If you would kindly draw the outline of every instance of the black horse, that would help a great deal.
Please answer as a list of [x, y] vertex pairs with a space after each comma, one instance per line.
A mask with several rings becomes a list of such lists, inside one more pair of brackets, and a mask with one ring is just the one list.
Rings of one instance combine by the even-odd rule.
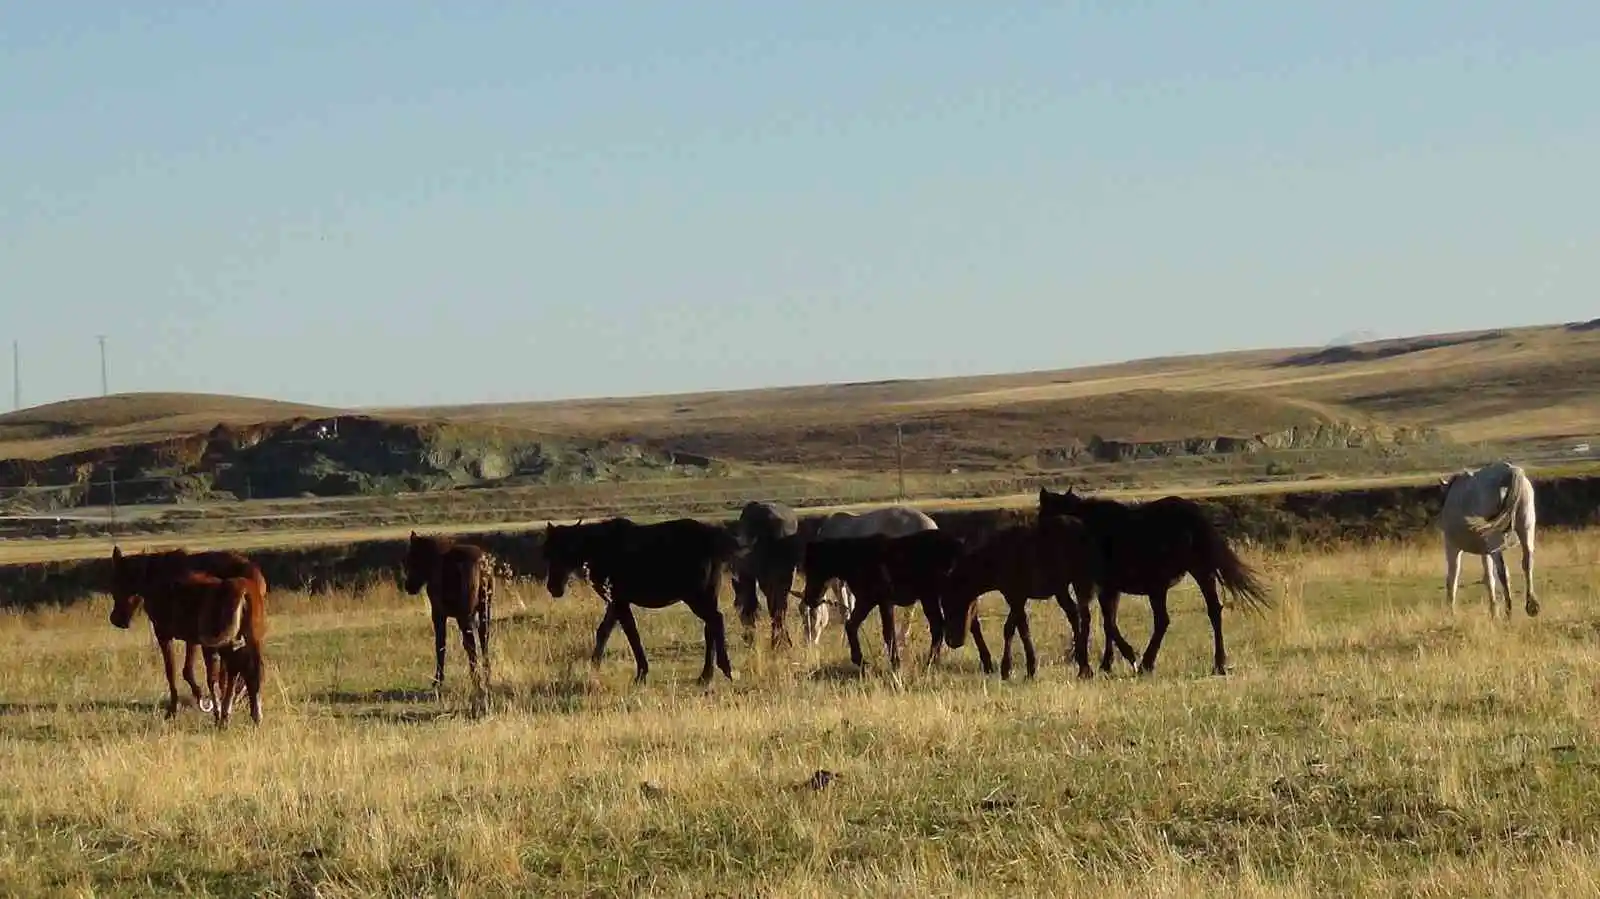
[[1103, 564], [1096, 586], [1102, 597], [1102, 611], [1107, 619], [1107, 644], [1101, 668], [1109, 672], [1118, 596], [1122, 593], [1149, 596], [1154, 621], [1152, 635], [1136, 669], [1142, 674], [1152, 673], [1169, 621], [1167, 593], [1186, 575], [1193, 577], [1203, 595], [1214, 638], [1213, 674], [1227, 674], [1218, 584], [1236, 598], [1258, 608], [1271, 605], [1265, 589], [1255, 571], [1237, 556], [1197, 502], [1173, 495], [1143, 504], [1127, 505], [1114, 500], [1079, 496], [1070, 489], [1058, 494], [1041, 487], [1038, 502], [1039, 516], [1062, 515], [1080, 518], [1099, 543]]
[[[1098, 545], [1082, 521], [1064, 516], [1043, 516], [1036, 525], [1016, 524], [1000, 527], [961, 554], [947, 575], [941, 597], [946, 643], [952, 648], [962, 647], [968, 627], [976, 634], [977, 602], [985, 592], [1000, 591], [1008, 606], [1000, 671], [1002, 679], [1010, 678], [1012, 666], [1012, 637], [1021, 635], [1028, 677], [1036, 675], [1037, 663], [1027, 611], [1029, 600], [1053, 598], [1067, 617], [1072, 633], [1072, 656], [1081, 679], [1093, 677], [1088, 659], [1089, 604], [1102, 563]], [[1108, 654], [1113, 641], [1132, 662], [1133, 650], [1113, 628], [1107, 627]]]
[[636, 661], [636, 682], [645, 681], [649, 668], [631, 606], [660, 609], [683, 601], [705, 624], [705, 661], [698, 681], [703, 685], [711, 681], [714, 664], [731, 680], [732, 668], [727, 653], [723, 616], [719, 609], [719, 589], [724, 569], [739, 549], [734, 537], [721, 527], [685, 517], [644, 526], [621, 517], [585, 524], [547, 526], [545, 533], [546, 586], [553, 598], [563, 597], [568, 578], [583, 568], [592, 586], [607, 600], [606, 610], [597, 630], [592, 662], [598, 666], [611, 630], [620, 623]]
[[[855, 605], [844, 626], [853, 664], [865, 670], [859, 639], [859, 626], [874, 609], [878, 610], [890, 666], [898, 670], [900, 660], [893, 609], [920, 603], [929, 623], [931, 640], [928, 659], [930, 664], [941, 652], [944, 625], [939, 602], [945, 577], [963, 549], [958, 537], [940, 530], [927, 530], [896, 537], [881, 535], [816, 540], [808, 545], [801, 565], [805, 580], [802, 602], [808, 607], [820, 605], [826, 584], [837, 577], [855, 595]], [[993, 671], [992, 661], [975, 618], [971, 630], [985, 672]]]
[[788, 506], [774, 502], [751, 501], [745, 505], [735, 526], [735, 535], [741, 548], [731, 572], [736, 608], [748, 638], [759, 613], [759, 598], [764, 594], [771, 621], [771, 646], [793, 645], [786, 624], [786, 615], [796, 570], [803, 554], [804, 543], [799, 533], [798, 517]]

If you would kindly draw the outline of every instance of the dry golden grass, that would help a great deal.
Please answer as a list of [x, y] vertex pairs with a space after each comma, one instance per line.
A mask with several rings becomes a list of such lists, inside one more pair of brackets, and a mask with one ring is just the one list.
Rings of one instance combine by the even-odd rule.
[[[1599, 703], [1600, 544], [1587, 534], [1542, 534], [1538, 570], [1545, 614], [1488, 622], [1479, 585], [1464, 577], [1462, 611], [1452, 619], [1442, 608], [1440, 546], [1429, 541], [1260, 559], [1279, 603], [1265, 616], [1228, 615], [1231, 677], [1209, 677], [1209, 633], [1192, 586], [1181, 589], [1158, 675], [1073, 681], [1063, 663], [1065, 626], [1051, 603], [1032, 611], [1043, 664], [1037, 682], [982, 679], [970, 648], [949, 655], [936, 670], [885, 676], [875, 622], [863, 634], [872, 674], [854, 678], [836, 624], [820, 649], [777, 653], [729, 635], [739, 680], [695, 688], [701, 645], [698, 624], [683, 609], [638, 613], [653, 683], [637, 689], [620, 633], [598, 674], [585, 664], [599, 608], [586, 594], [555, 602], [533, 588], [513, 588], [500, 605], [495, 641], [496, 682], [486, 710], [472, 702], [457, 638], [452, 633], [444, 696], [423, 691], [433, 665], [424, 601], [384, 591], [362, 596], [274, 597], [265, 725], [216, 733], [197, 711], [160, 721], [161, 678], [143, 618], [130, 633], [109, 627], [105, 599], [73, 610], [0, 615], [0, 891], [10, 895], [877, 895], [1412, 896], [1591, 894], [1600, 888]], [[1149, 631], [1146, 605], [1126, 601], [1123, 626], [1137, 645]], [[796, 788], [818, 768], [841, 773], [827, 790]], [[926, 635], [919, 614], [912, 630], [914, 658]]]

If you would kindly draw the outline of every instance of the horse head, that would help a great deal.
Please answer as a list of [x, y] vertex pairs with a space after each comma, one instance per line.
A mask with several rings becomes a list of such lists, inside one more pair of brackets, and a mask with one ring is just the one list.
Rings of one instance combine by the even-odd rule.
[[404, 589], [408, 595], [417, 595], [429, 580], [437, 566], [440, 558], [440, 543], [434, 538], [420, 536], [413, 530], [409, 537], [407, 552], [403, 562], [404, 580]]
[[111, 595], [113, 599], [113, 606], [109, 618], [112, 625], [121, 629], [128, 629], [135, 614], [143, 603], [143, 560], [124, 556], [118, 547], [114, 546], [112, 557]]
[[580, 567], [582, 562], [577, 539], [579, 525], [561, 526], [547, 521], [543, 544], [543, 555], [545, 563], [545, 582], [547, 590], [554, 599], [564, 597], [567, 583], [573, 571]]
[[1071, 514], [1082, 505], [1083, 501], [1082, 497], [1075, 493], [1072, 486], [1070, 484], [1064, 492], [1054, 493], [1041, 486], [1039, 490], [1038, 508], [1040, 515], [1065, 514]]

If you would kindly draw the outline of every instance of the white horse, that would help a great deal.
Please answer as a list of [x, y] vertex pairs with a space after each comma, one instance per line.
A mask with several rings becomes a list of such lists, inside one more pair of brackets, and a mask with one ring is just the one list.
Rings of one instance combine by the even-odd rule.
[[[858, 537], [877, 535], [896, 537], [938, 528], [937, 522], [924, 513], [908, 506], [889, 506], [862, 513], [836, 512], [828, 516], [818, 528], [812, 540]], [[802, 609], [805, 638], [812, 645], [820, 641], [821, 633], [828, 621], [828, 601], [813, 608]], [[854, 609], [854, 596], [847, 585], [836, 579], [827, 586], [833, 602], [839, 606], [846, 620]], [[909, 613], [899, 628], [896, 638], [898, 644], [903, 645], [910, 626]]]
[[1466, 469], [1440, 479], [1446, 494], [1438, 525], [1444, 536], [1446, 559], [1446, 587], [1452, 613], [1455, 609], [1461, 552], [1482, 555], [1485, 579], [1489, 593], [1491, 616], [1497, 616], [1497, 585], [1504, 590], [1505, 617], [1510, 618], [1511, 589], [1503, 553], [1512, 532], [1523, 547], [1522, 568], [1526, 585], [1525, 612], [1536, 617], [1540, 608], [1533, 585], [1533, 559], [1535, 548], [1535, 500], [1533, 486], [1522, 468], [1505, 461], [1498, 461], [1477, 470]]

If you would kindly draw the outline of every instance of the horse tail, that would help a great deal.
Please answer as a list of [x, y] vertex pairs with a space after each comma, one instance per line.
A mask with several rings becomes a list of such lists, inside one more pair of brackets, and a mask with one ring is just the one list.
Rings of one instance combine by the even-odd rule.
[[1498, 512], [1493, 517], [1469, 516], [1465, 519], [1465, 526], [1477, 537], [1484, 538], [1493, 534], [1509, 532], [1514, 525], [1525, 520], [1526, 514], [1525, 510], [1532, 502], [1532, 484], [1522, 469], [1513, 466], [1509, 469], [1511, 479], [1504, 502]]
[[1206, 520], [1203, 525], [1206, 561], [1217, 577], [1223, 589], [1248, 607], [1259, 609], [1271, 608], [1271, 599], [1258, 573], [1237, 554], [1217, 527]]

